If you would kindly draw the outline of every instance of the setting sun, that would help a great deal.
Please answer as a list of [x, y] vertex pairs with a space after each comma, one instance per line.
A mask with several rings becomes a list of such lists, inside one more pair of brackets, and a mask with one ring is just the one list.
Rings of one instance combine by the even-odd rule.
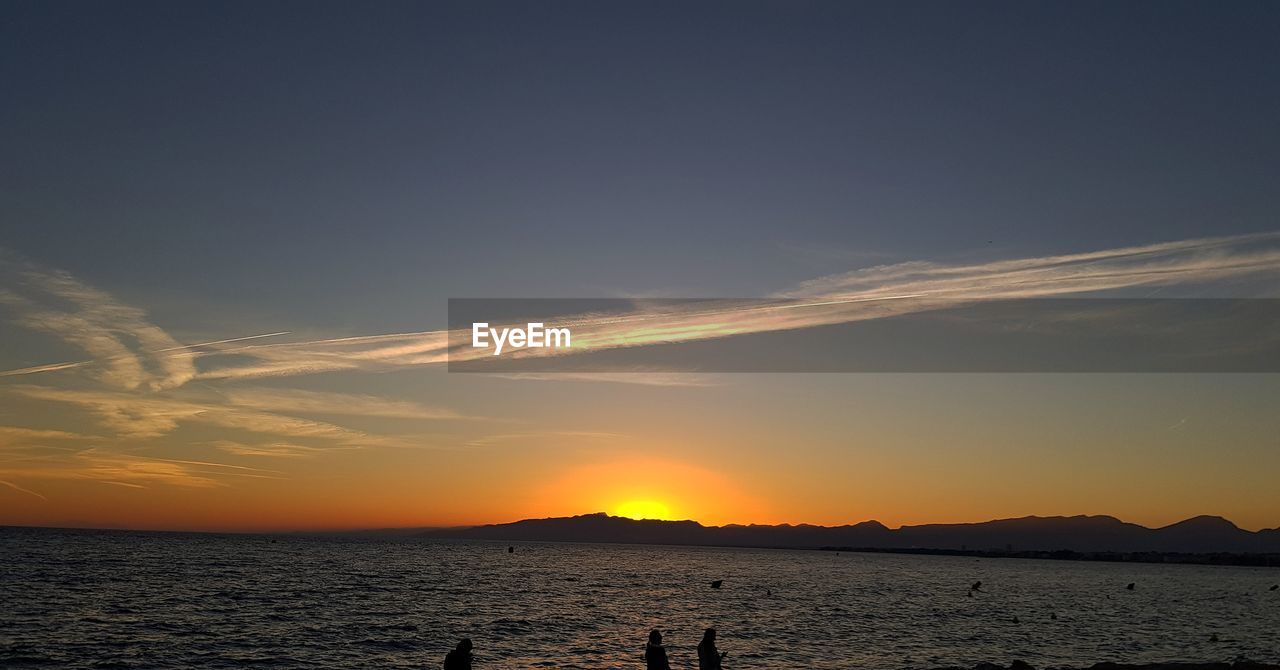
[[614, 510], [613, 515], [636, 519], [672, 520], [669, 507], [662, 503], [650, 500], [632, 500], [619, 504]]
[[676, 520], [693, 519], [705, 524], [748, 523], [774, 519], [772, 512], [722, 472], [697, 465], [668, 459], [624, 457], [614, 461], [587, 463], [565, 469], [557, 475], [547, 477], [545, 482], [518, 513], [519, 517], [547, 517], [580, 514], [587, 510], [635, 519]]

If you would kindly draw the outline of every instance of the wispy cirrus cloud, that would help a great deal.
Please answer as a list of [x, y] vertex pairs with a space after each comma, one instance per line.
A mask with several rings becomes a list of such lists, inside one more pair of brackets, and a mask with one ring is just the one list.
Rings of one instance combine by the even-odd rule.
[[28, 444], [37, 442], [56, 441], [77, 441], [101, 439], [95, 436], [86, 435], [60, 430], [36, 429], [14, 426], [0, 426], [0, 447], [18, 444]]
[[[557, 325], [573, 325], [573, 349], [524, 350], [517, 354], [526, 357], [567, 356], [618, 349], [689, 342], [873, 320], [987, 302], [1075, 296], [1132, 296], [1134, 291], [1173, 286], [1209, 288], [1224, 282], [1280, 278], [1280, 232], [1170, 242], [1082, 253], [954, 265], [924, 262], [898, 263], [817, 278], [775, 294], [772, 301], [699, 300], [688, 304], [657, 301], [651, 306], [640, 300], [633, 311], [605, 317], [561, 320]], [[486, 350], [475, 350], [469, 360], [489, 354]]]
[[[680, 308], [636, 299], [631, 313], [560, 318], [556, 324], [573, 326], [573, 349], [525, 351], [531, 355], [559, 355], [703, 340], [885, 318], [968, 303], [1092, 294], [1173, 286], [1194, 286], [1229, 280], [1280, 276], [1280, 232], [1185, 240], [1082, 253], [963, 264], [913, 262], [885, 265], [817, 278], [776, 293], [777, 303], [762, 305], [757, 301], [716, 301]], [[227, 379], [267, 371], [280, 375], [332, 369], [386, 370], [487, 356], [489, 351], [450, 346], [449, 332], [433, 331], [244, 347], [236, 354], [257, 361], [256, 365], [220, 368], [212, 353], [202, 377]], [[602, 381], [615, 381], [617, 376], [603, 373]]]
[[689, 372], [641, 370], [619, 370], [611, 372], [532, 372], [494, 373], [488, 376], [496, 378], [521, 381], [560, 382], [609, 383], [664, 387], [711, 387], [723, 384], [708, 376]]
[[1204, 283], [1261, 274], [1273, 275], [1280, 271], [1280, 232], [1183, 240], [1081, 253], [952, 265], [919, 261], [883, 265], [815, 278], [776, 295], [785, 297], [826, 298], [854, 295], [864, 297], [905, 293], [993, 300], [1048, 297], [1132, 288]]
[[220, 352], [209, 352], [207, 364], [198, 372], [198, 379], [212, 381], [289, 376], [344, 371], [384, 372], [409, 367], [436, 365], [448, 362], [448, 331], [422, 331], [416, 332], [347, 337], [243, 347]]
[[317, 447], [284, 442], [246, 443], [227, 440], [218, 440], [208, 444], [223, 452], [238, 456], [262, 457], [294, 459], [309, 458], [336, 451], [353, 449], [354, 447], [333, 446]]
[[64, 389], [25, 385], [8, 388], [9, 393], [31, 399], [76, 405], [89, 411], [96, 419], [98, 424], [117, 437], [138, 440], [160, 437], [176, 429], [181, 421], [193, 419], [204, 413], [208, 409], [201, 405], [158, 396], [140, 395], [114, 391]]
[[[558, 355], [694, 341], [892, 317], [970, 302], [1037, 298], [1201, 284], [1233, 279], [1280, 276], [1280, 232], [1184, 240], [1089, 252], [963, 264], [912, 262], [884, 265], [816, 278], [774, 294], [783, 303], [770, 306], [726, 303], [680, 310], [654, 309], [638, 299], [632, 314], [602, 316], [588, 314], [568, 321], [575, 327], [573, 350], [541, 350], [539, 354]], [[487, 355], [483, 350], [450, 349], [449, 331], [423, 331], [264, 344], [206, 350], [181, 349], [153, 356], [173, 355], [178, 361], [166, 364], [181, 371], [149, 382], [168, 388], [194, 379], [211, 382], [349, 371], [378, 372], [444, 364], [452, 356], [462, 359]], [[136, 387], [140, 382], [136, 360], [113, 363], [112, 376]], [[68, 364], [55, 363], [27, 370], [59, 371]], [[104, 353], [114, 351], [109, 342], [100, 347]], [[605, 375], [600, 381], [617, 381], [614, 376]], [[53, 320], [46, 327], [57, 330]]]
[[376, 446], [417, 447], [422, 446], [408, 438], [373, 434], [314, 419], [303, 418], [220, 402], [210, 397], [182, 398], [171, 395], [143, 395], [111, 391], [61, 389], [38, 386], [18, 386], [10, 389], [11, 393], [34, 399], [70, 404], [83, 408], [95, 417], [100, 425], [109, 430], [117, 437], [138, 440], [155, 438], [170, 433], [183, 423], [201, 424], [286, 438], [316, 440], [353, 446]]
[[[415, 436], [367, 432], [316, 418], [321, 415], [426, 421], [467, 418], [448, 408], [367, 395], [280, 389], [236, 387], [224, 395], [206, 386], [188, 386], [198, 377], [197, 359], [218, 352], [229, 352], [218, 360], [226, 360], [249, 341], [289, 334], [278, 332], [183, 344], [149, 321], [144, 311], [129, 306], [69, 275], [0, 252], [0, 315], [13, 324], [83, 350], [89, 359], [40, 365], [0, 372], [0, 378], [61, 373], [58, 386], [15, 384], [0, 387], [0, 392], [29, 401], [67, 405], [82, 410], [102, 431], [98, 436], [42, 427], [0, 426], [0, 448], [7, 449], [0, 461], [3, 487], [39, 498], [44, 495], [26, 485], [27, 480], [58, 479], [89, 480], [115, 486], [142, 488], [155, 484], [202, 488], [220, 487], [233, 478], [280, 479], [282, 472], [249, 466], [183, 458], [137, 455], [136, 446], [168, 436], [186, 424], [234, 434], [255, 434], [262, 439], [224, 440], [208, 445], [232, 457], [269, 456], [300, 459], [338, 450], [374, 448], [422, 448], [429, 445]], [[370, 345], [352, 350], [353, 341], [345, 338], [292, 348], [277, 358], [281, 371], [379, 368], [430, 355], [431, 348], [404, 337], [356, 338]], [[149, 448], [189, 450], [193, 445], [154, 442]], [[273, 366], [270, 352], [251, 359], [251, 366]], [[342, 352], [327, 365], [322, 359], [336, 347]], [[274, 372], [228, 375], [232, 380]]]
[[92, 375], [107, 385], [127, 389], [147, 388], [152, 389], [175, 388], [193, 379], [196, 373], [193, 353], [182, 351], [183, 345], [148, 320], [143, 310], [120, 303], [110, 295], [81, 282], [67, 273], [40, 267], [0, 250], [0, 271], [5, 289], [0, 289], [0, 305], [9, 309], [18, 325], [54, 336], [86, 352], [97, 364], [92, 367]]
[[417, 402], [387, 398], [370, 395], [324, 392], [290, 389], [252, 388], [231, 390], [223, 394], [227, 402], [235, 406], [275, 412], [428, 420], [467, 419], [451, 408], [429, 406]]
[[25, 463], [19, 468], [0, 465], [0, 475], [45, 480], [85, 480], [142, 489], [151, 484], [160, 484], [190, 488], [215, 488], [225, 486], [224, 479], [238, 477], [279, 478], [279, 474], [266, 470], [246, 469], [241, 466], [208, 462], [176, 460], [150, 457], [95, 448], [90, 448], [78, 452], [69, 458], [50, 458]]
[[527, 444], [532, 441], [539, 442], [550, 440], [599, 442], [626, 438], [627, 436], [616, 433], [597, 431], [569, 430], [554, 430], [550, 431], [535, 431], [489, 434], [469, 440], [466, 444], [471, 447], [489, 447], [512, 442]]

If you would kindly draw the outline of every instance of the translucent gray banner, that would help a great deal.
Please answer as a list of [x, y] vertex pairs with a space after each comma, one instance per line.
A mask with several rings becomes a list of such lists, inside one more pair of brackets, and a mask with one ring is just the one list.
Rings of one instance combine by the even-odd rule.
[[1253, 373], [1280, 372], [1280, 299], [1028, 299], [988, 301], [977, 298], [885, 295], [853, 298], [799, 299], [455, 299], [449, 300], [448, 370], [452, 372], [527, 373], [714, 372], [1208, 372]]

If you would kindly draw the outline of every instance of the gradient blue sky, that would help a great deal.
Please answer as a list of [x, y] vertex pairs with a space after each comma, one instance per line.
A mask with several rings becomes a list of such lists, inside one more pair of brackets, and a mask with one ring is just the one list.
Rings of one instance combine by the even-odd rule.
[[[911, 261], [964, 265], [1278, 230], [1280, 169], [1280, 4], [1264, 2], [644, 2], [123, 2], [5, 2], [0, 5], [0, 245], [22, 262], [64, 271], [130, 305], [184, 344], [279, 331], [326, 338], [442, 328], [448, 297], [762, 296], [832, 273]], [[377, 504], [340, 520], [347, 525], [488, 520], [503, 513], [589, 511], [596, 498], [548, 503], [514, 483], [531, 458], [546, 466], [545, 481], [585, 463], [665, 462], [718, 471], [755, 497], [739, 516], [667, 493], [673, 509], [719, 521], [951, 520], [996, 514], [1110, 512], [1155, 523], [1198, 512], [1225, 513], [1255, 527], [1280, 525], [1280, 496], [1252, 476], [1259, 461], [1275, 464], [1275, 382], [1267, 378], [850, 377], [739, 377], [707, 387], [479, 380], [411, 369], [384, 374], [335, 373], [291, 380], [298, 388], [451, 405], [462, 414], [533, 423], [537, 429], [452, 424], [390, 428], [366, 416], [359, 428], [450, 445], [445, 455], [370, 452], [327, 470], [292, 472], [294, 505], [262, 492], [271, 525], [324, 525], [320, 478], [349, 473], [352, 500], [373, 490], [404, 492], [389, 503], [415, 512], [379, 515]], [[221, 517], [190, 509], [239, 505], [223, 486], [157, 516], [155, 499], [102, 498], [96, 484], [27, 474], [12, 459], [1, 479], [38, 493], [0, 522], [94, 521], [173, 527], [239, 527], [249, 508]], [[1077, 467], [1093, 485], [1024, 504], [1011, 492], [957, 507], [943, 472], [919, 484], [946, 499], [908, 506], [887, 484], [879, 497], [846, 492], [861, 462], [912, 474], [995, 457], [1013, 469], [964, 471], [980, 489]], [[529, 444], [504, 481], [514, 497], [485, 505], [417, 500], [402, 475], [465, 468], [460, 480], [488, 493], [457, 450], [515, 439]], [[65, 431], [84, 419], [60, 404], [36, 407], [30, 384], [86, 391], [84, 381], [61, 372], [12, 382], [28, 388], [0, 414], [6, 425]], [[65, 342], [5, 320], [1, 362], [6, 369], [84, 358]], [[221, 436], [179, 430], [149, 441], [106, 441], [100, 451], [205, 462]], [[1103, 492], [1120, 485], [1098, 461], [1120, 442], [1136, 446], [1129, 481], [1150, 495], [1110, 499]], [[556, 443], [621, 439], [627, 444], [597, 459]], [[869, 423], [880, 445], [849, 451]], [[1017, 465], [1031, 442], [1054, 457]], [[1197, 483], [1206, 488], [1183, 505], [1171, 491]], [[1142, 436], [1177, 425], [1175, 445]], [[987, 422], [932, 423], [940, 416], [986, 417]], [[1176, 470], [1159, 470], [1171, 452], [1185, 456]], [[242, 452], [223, 465], [260, 467]], [[786, 468], [777, 462], [779, 443], [792, 443]]]

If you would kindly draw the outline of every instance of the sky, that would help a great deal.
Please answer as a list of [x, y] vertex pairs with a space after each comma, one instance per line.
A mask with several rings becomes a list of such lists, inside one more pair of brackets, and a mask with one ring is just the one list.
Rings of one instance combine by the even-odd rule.
[[952, 522], [1037, 514], [1109, 514], [1152, 526], [1215, 513], [1249, 528], [1280, 527], [1280, 493], [1267, 475], [1280, 469], [1280, 384], [1272, 374], [714, 374], [474, 375], [447, 372], [439, 349], [448, 298], [861, 297], [960, 289], [974, 295], [1063, 296], [1081, 289], [1198, 297], [1278, 297], [1280, 101], [1280, 6], [1261, 2], [996, 2], [116, 3], [8, 1], [0, 10], [0, 393], [0, 523], [247, 531], [464, 524], [599, 511], [727, 523]]

